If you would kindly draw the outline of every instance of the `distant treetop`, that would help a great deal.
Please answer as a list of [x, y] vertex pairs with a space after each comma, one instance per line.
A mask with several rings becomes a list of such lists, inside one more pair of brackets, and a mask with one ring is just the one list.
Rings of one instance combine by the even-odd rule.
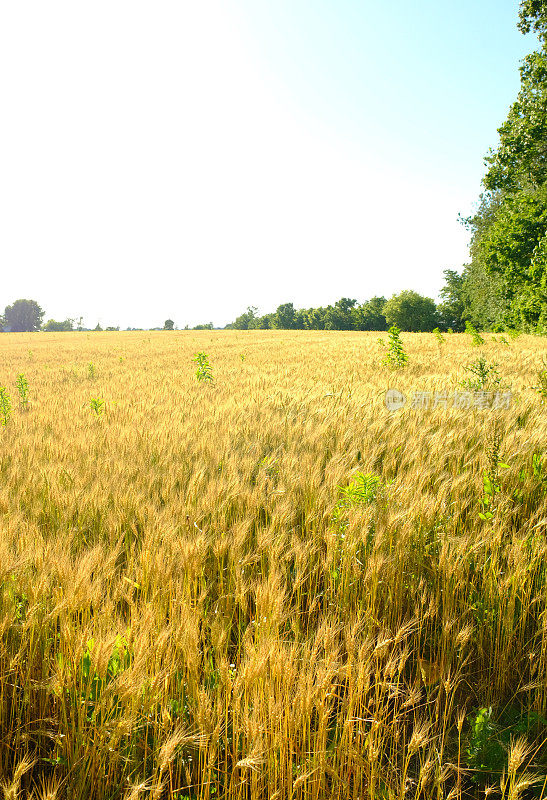
[[28, 332], [40, 330], [44, 312], [35, 300], [19, 299], [12, 304], [6, 307], [4, 313], [4, 327], [13, 332]]

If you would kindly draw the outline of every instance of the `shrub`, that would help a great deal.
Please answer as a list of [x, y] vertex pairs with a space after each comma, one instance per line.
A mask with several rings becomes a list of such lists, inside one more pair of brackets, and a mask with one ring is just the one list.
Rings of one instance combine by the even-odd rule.
[[471, 336], [472, 342], [472, 346], [480, 346], [484, 344], [484, 340], [476, 329], [470, 321], [466, 321], [465, 326], [465, 332]]
[[28, 382], [23, 374], [19, 374], [16, 380], [15, 385], [18, 390], [19, 394], [20, 405], [22, 410], [26, 410], [28, 407]]
[[0, 424], [4, 426], [8, 424], [11, 414], [11, 401], [9, 396], [5, 387], [0, 387]]
[[388, 332], [389, 336], [388, 341], [388, 350], [382, 362], [385, 365], [397, 369], [404, 367], [408, 361], [408, 357], [400, 337], [400, 331], [396, 325], [392, 325]]
[[214, 378], [213, 379], [212, 369], [209, 362], [207, 354], [203, 352], [198, 352], [192, 359], [197, 366], [196, 373], [196, 377], [198, 381], [213, 382]]

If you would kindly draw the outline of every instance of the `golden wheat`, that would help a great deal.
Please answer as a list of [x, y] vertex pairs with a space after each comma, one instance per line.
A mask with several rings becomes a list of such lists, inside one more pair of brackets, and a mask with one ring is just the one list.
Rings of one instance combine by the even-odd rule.
[[[537, 721], [547, 714], [547, 522], [546, 409], [534, 387], [546, 340], [523, 335], [508, 347], [489, 338], [482, 349], [513, 390], [513, 404], [507, 409], [410, 408], [390, 413], [384, 405], [384, 390], [453, 392], [476, 354], [464, 335], [447, 335], [441, 353], [432, 334], [402, 335], [411, 360], [397, 373], [383, 366], [377, 334], [310, 332], [216, 332], [2, 334], [0, 381], [12, 395], [13, 415], [0, 434], [0, 775], [5, 796], [86, 800], [169, 798], [200, 800], [307, 800], [471, 797], [481, 789], [470, 761], [473, 709], [518, 710]], [[517, 797], [540, 780], [545, 756], [533, 724], [523, 738], [513, 735], [505, 772], [488, 776], [507, 797]], [[340, 504], [341, 491], [357, 474], [377, 476], [377, 495], [365, 501]], [[483, 474], [496, 465], [496, 441], [502, 461], [493, 517], [483, 520]], [[196, 381], [192, 355], [207, 352], [215, 379], [211, 386]], [[29, 382], [29, 408], [17, 410], [15, 380], [22, 372]], [[105, 400], [103, 414], [92, 412], [90, 398]]]

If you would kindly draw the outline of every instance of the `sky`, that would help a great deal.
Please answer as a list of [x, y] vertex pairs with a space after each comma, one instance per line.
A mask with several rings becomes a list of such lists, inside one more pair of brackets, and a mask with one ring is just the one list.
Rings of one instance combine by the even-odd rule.
[[288, 301], [299, 307], [327, 305], [344, 296], [359, 300], [411, 289], [437, 299], [446, 267], [461, 270], [468, 257], [468, 234], [457, 219], [472, 212], [480, 195], [485, 157], [519, 89], [519, 60], [534, 48], [535, 39], [517, 32], [518, 0], [207, 0], [29, 0], [0, 2], [0, 309], [19, 298], [37, 299], [48, 319], [83, 318], [85, 326], [157, 327], [170, 317], [177, 327], [207, 322], [223, 327], [252, 304], [263, 314]]

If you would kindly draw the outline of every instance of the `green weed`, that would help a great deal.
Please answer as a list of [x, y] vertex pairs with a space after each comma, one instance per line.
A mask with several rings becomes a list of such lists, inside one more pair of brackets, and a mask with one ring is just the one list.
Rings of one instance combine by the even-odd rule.
[[197, 366], [196, 373], [196, 377], [198, 381], [213, 382], [214, 380], [212, 372], [212, 368], [209, 362], [207, 354], [203, 352], [197, 352], [192, 359]]
[[28, 382], [23, 374], [18, 374], [15, 384], [18, 391], [19, 395], [20, 406], [22, 410], [28, 410]]
[[333, 517], [334, 522], [343, 522], [348, 509], [356, 506], [370, 504], [375, 501], [379, 493], [383, 490], [384, 486], [381, 478], [371, 473], [357, 473], [347, 487], [339, 487], [339, 498], [335, 506]]
[[400, 337], [400, 331], [396, 325], [392, 325], [389, 329], [388, 347], [387, 352], [382, 362], [383, 365], [396, 369], [404, 367], [408, 361], [408, 357]]
[[538, 385], [532, 388], [540, 395], [542, 404], [547, 401], [547, 358], [544, 356], [542, 360], [542, 367], [538, 371], [537, 375]]
[[0, 424], [4, 426], [8, 424], [11, 414], [12, 409], [11, 402], [10, 398], [5, 387], [0, 387]]
[[498, 364], [494, 362], [489, 363], [484, 355], [485, 354], [481, 354], [478, 359], [464, 368], [466, 372], [470, 373], [472, 377], [460, 382], [459, 385], [473, 391], [483, 391], [499, 389], [501, 382], [501, 377], [498, 371]]
[[91, 410], [95, 413], [97, 417], [101, 416], [103, 413], [105, 404], [103, 399], [97, 398], [91, 398], [90, 402], [90, 406]]
[[501, 444], [503, 436], [497, 424], [495, 424], [492, 433], [486, 452], [487, 458], [487, 469], [483, 475], [483, 485], [482, 510], [479, 514], [479, 518], [485, 521], [492, 519], [495, 513], [496, 497], [500, 491], [499, 474], [499, 469], [508, 469], [509, 465], [501, 461], [500, 452]]
[[[130, 665], [131, 657], [127, 641], [124, 636], [117, 635], [112, 652], [108, 660], [104, 674], [99, 674], [93, 664], [94, 638], [88, 641], [81, 663], [81, 672], [82, 682], [81, 697], [85, 704], [88, 721], [96, 718], [98, 711], [97, 706], [106, 687], [120, 675], [122, 671]], [[116, 695], [111, 701], [112, 707], [115, 712], [118, 705]]]
[[465, 326], [465, 332], [471, 336], [471, 340], [472, 346], [479, 346], [483, 345], [485, 341], [473, 325], [468, 321], [466, 321]]

